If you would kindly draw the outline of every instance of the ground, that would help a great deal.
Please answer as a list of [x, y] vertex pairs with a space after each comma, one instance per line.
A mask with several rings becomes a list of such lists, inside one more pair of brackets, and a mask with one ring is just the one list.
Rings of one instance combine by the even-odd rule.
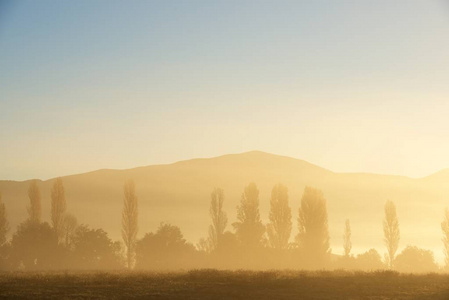
[[87, 273], [75, 272], [5, 273], [0, 273], [0, 298], [79, 299], [91, 298], [102, 299], [134, 298], [151, 299], [449, 299], [449, 274], [428, 274], [422, 275], [400, 274], [393, 272], [376, 272], [368, 273], [360, 272], [326, 271], [307, 272], [303, 271], [238, 271], [195, 270], [194, 271], [171, 273], [129, 272], [91, 272]]

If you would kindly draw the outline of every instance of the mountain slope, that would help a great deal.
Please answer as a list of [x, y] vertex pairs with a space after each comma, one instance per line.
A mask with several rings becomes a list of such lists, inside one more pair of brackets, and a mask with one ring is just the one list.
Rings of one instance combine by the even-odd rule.
[[[301, 160], [255, 151], [204, 159], [194, 159], [166, 165], [156, 165], [125, 170], [102, 170], [63, 177], [66, 193], [68, 211], [76, 215], [80, 223], [103, 228], [115, 239], [120, 239], [123, 182], [129, 178], [135, 180], [139, 203], [139, 237], [146, 232], [155, 230], [160, 222], [167, 222], [180, 226], [186, 238], [193, 242], [206, 235], [209, 222], [208, 210], [211, 190], [215, 187], [222, 187], [225, 191], [225, 209], [229, 218], [228, 230], [232, 228], [230, 224], [235, 220], [235, 209], [239, 201], [242, 190], [250, 182], [256, 182], [260, 191], [260, 207], [262, 219], [266, 222], [269, 208], [269, 198], [273, 185], [280, 182], [288, 186], [293, 217], [295, 235], [297, 214], [303, 189], [307, 185], [322, 189], [327, 199], [332, 248], [334, 253], [341, 253], [341, 238], [345, 219], [350, 218], [352, 227], [354, 251], [361, 251], [374, 246], [383, 252], [382, 233], [383, 205], [388, 198], [396, 203], [401, 226], [401, 245], [414, 244], [437, 251], [436, 256], [441, 257], [441, 245], [440, 224], [444, 208], [449, 202], [449, 190], [439, 175], [418, 179], [399, 176], [349, 173], [335, 173]], [[27, 217], [26, 207], [28, 203], [27, 192], [29, 182], [0, 181], [0, 187], [10, 220], [11, 229]], [[43, 219], [49, 221], [50, 201], [50, 189], [54, 180], [39, 181], [42, 195]]]

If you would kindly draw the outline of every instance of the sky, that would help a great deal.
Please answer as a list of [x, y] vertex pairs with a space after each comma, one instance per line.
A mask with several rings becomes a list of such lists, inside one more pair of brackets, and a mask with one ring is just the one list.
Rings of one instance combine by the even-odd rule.
[[44, 179], [105, 168], [126, 168], [256, 150], [299, 158], [336, 172], [366, 172], [424, 177], [449, 166], [449, 4], [445, 1], [400, 0], [358, 1], [96, 1], [0, 0], [0, 179], [23, 180], [34, 178]]

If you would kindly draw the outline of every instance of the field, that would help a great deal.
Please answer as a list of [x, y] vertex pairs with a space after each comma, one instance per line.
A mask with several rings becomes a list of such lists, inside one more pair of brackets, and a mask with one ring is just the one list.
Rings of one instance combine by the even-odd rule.
[[168, 273], [142, 273], [138, 272], [128, 273], [124, 272], [110, 273], [47, 273], [0, 273], [0, 298], [79, 299], [91, 298], [104, 299], [131, 298], [160, 299], [449, 299], [449, 275], [433, 274], [420, 275], [400, 274], [393, 272], [379, 272], [367, 273], [359, 272], [325, 271], [310, 272], [300, 271], [234, 271], [197, 270], [188, 272]]

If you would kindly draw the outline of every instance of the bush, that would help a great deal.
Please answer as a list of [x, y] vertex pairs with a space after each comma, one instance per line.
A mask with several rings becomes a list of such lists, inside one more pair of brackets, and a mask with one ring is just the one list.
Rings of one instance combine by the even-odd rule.
[[408, 246], [398, 255], [394, 261], [394, 266], [396, 270], [400, 272], [411, 273], [411, 272], [424, 273], [434, 272], [438, 271], [438, 266], [436, 265], [432, 251], [419, 248], [415, 246]]

